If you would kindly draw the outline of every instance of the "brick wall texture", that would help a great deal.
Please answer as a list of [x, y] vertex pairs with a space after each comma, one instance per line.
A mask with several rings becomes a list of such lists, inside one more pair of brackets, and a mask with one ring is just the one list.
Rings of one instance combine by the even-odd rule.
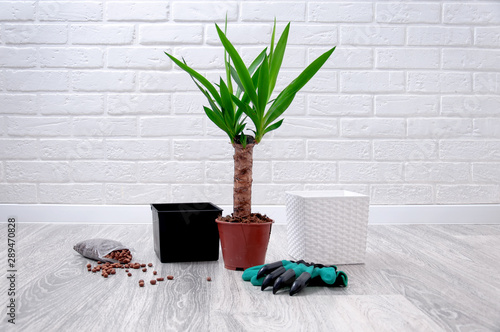
[[212, 201], [217, 204], [232, 204], [232, 148], [225, 135], [207, 119], [201, 106], [206, 103], [190, 78], [164, 55], [165, 50], [183, 58], [214, 82], [223, 72], [223, 53], [213, 23], [229, 20], [228, 35], [248, 62], [269, 43], [275, 16], [279, 34], [288, 21], [292, 22], [287, 52], [277, 86], [278, 92], [317, 56], [335, 44], [337, 49], [321, 71], [306, 85], [285, 115], [283, 127], [269, 135], [255, 148], [253, 204], [284, 204], [284, 191], [344, 189], [369, 194], [372, 204], [463, 204], [500, 203], [500, 1], [492, 1], [113, 1], [0, 1], [0, 203], [123, 204], [145, 204], [156, 202]]

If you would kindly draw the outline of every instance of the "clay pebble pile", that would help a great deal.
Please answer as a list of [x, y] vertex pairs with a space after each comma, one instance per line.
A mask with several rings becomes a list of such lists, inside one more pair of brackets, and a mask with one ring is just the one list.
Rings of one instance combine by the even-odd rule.
[[128, 249], [125, 249], [121, 250], [116, 250], [112, 252], [105, 256], [105, 258], [116, 260], [122, 263], [130, 263], [132, 259], [132, 255], [130, 251]]

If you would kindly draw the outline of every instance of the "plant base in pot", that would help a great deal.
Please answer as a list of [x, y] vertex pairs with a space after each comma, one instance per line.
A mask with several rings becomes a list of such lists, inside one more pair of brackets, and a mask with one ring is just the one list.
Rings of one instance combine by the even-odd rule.
[[258, 214], [252, 214], [244, 218], [220, 217], [216, 220], [218, 227], [222, 250], [225, 268], [231, 270], [244, 270], [250, 267], [264, 264], [273, 221], [273, 220], [265, 216]]

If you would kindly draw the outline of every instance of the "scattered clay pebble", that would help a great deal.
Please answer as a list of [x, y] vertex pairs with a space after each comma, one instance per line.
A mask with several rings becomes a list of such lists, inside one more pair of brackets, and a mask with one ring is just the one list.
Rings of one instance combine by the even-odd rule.
[[98, 261], [97, 264], [102, 264], [102, 262], [100, 261]]
[[[147, 272], [148, 268], [145, 266], [152, 267], [154, 263], [143, 264], [145, 263], [131, 263], [129, 260], [126, 264], [123, 259], [128, 259], [129, 256], [131, 260], [131, 254], [128, 252], [122, 253], [125, 251], [117, 251], [118, 253], [113, 252], [106, 257], [118, 260], [120, 263], [114, 263], [98, 261], [98, 263], [94, 268], [90, 263], [86, 265], [88, 271], [93, 273], [100, 272], [102, 277], [107, 278], [111, 275], [116, 274], [116, 269], [124, 269], [128, 277], [133, 276], [129, 269], [138, 269], [142, 268], [142, 272]], [[166, 280], [162, 277], [158, 277], [158, 278], [150, 280], [150, 284], [154, 285], [158, 282]], [[139, 282], [139, 287], [145, 287], [145, 282], [142, 278]], [[166, 277], [169, 280], [173, 280], [174, 276], [170, 275]], [[156, 276], [158, 273], [155, 269], [152, 274]]]
[[211, 277], [207, 277], [206, 279], [208, 282], [212, 281]]

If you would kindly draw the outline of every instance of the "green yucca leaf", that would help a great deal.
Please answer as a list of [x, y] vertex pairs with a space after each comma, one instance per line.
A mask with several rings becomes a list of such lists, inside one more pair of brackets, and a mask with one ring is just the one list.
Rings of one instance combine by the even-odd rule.
[[207, 107], [203, 107], [204, 110], [208, 118], [218, 127], [225, 132], [231, 137], [230, 132], [231, 132], [226, 126], [224, 121], [222, 117], [218, 112], [214, 112], [214, 111]]
[[[256, 69], [259, 67], [263, 60], [265, 55], [266, 55], [267, 48], [265, 48], [254, 60], [250, 65], [248, 68], [249, 75], [253, 75]], [[235, 69], [231, 65], [231, 73], [232, 77], [238, 85], [239, 88], [237, 89], [236, 96], [239, 98], [244, 90], [243, 86], [242, 88], [241, 82]]]
[[263, 117], [268, 100], [269, 96], [269, 83], [270, 85], [269, 78], [270, 80], [269, 73], [269, 69], [268, 60], [267, 56], [265, 56], [260, 67], [258, 78], [258, 105], [256, 105], [259, 117]]
[[286, 47], [290, 27], [290, 23], [288, 23], [283, 32], [277, 44], [272, 57], [270, 61], [270, 69], [269, 80], [270, 78], [269, 87], [269, 94], [271, 94], [274, 90], [276, 83], [279, 71], [281, 67]]
[[236, 95], [238, 98], [240, 97], [242, 92], [244, 92], [244, 88], [237, 73], [236, 68], [235, 70], [233, 66], [230, 66], [230, 72], [231, 76], [234, 80], [236, 83], [238, 87], [236, 94]]
[[175, 63], [182, 69], [188, 73], [202, 84], [210, 93], [217, 102], [220, 102], [220, 97], [217, 91], [213, 85], [202, 75], [190, 67], [173, 56], [165, 52], [166, 55]]
[[236, 119], [240, 119], [243, 114], [243, 109], [241, 107], [237, 107], [237, 109], [235, 113], [235, 117]]
[[252, 108], [247, 104], [233, 96], [233, 100], [240, 109], [249, 117], [256, 127], [256, 128], [260, 128], [262, 122], [262, 118], [258, 116], [258, 115], [253, 108]]
[[274, 49], [275, 32], [276, 30], [276, 16], [274, 19], [274, 23], [272, 33], [270, 45], [269, 61], [271, 62], [273, 57]]
[[254, 85], [249, 72], [243, 61], [237, 51], [218, 26], [219, 25], [215, 24], [219, 37], [225, 49], [233, 61], [233, 63], [245, 92], [247, 93], [252, 103], [257, 104], [257, 96]]
[[222, 113], [218, 106], [217, 106], [212, 98], [211, 98], [209, 93], [200, 86], [192, 76], [191, 77], [199, 89], [206, 97], [211, 107], [214, 112]]
[[227, 86], [224, 81], [220, 77], [220, 87], [221, 97], [222, 111], [223, 113], [227, 123], [232, 123], [234, 119], [234, 110], [233, 103], [231, 97], [231, 95]]
[[269, 126], [264, 130], [264, 134], [265, 134], [271, 131], [278, 129], [282, 124], [284, 120], [285, 119], [281, 119], [281, 120]]
[[[258, 85], [258, 80], [260, 71], [260, 67], [258, 67], [255, 71], [252, 77], [252, 81], [255, 87], [256, 86]], [[241, 101], [247, 104], [250, 104], [251, 101], [249, 96], [245, 91], [241, 97]], [[257, 93], [256, 91], [255, 93]], [[256, 105], [255, 103], [254, 105]]]
[[246, 123], [241, 123], [237, 125], [235, 132], [238, 133], [242, 133], [246, 125]]
[[[232, 82], [231, 78], [230, 67], [230, 59], [228, 62], [227, 57], [227, 53], [225, 50], [224, 55], [224, 59], [226, 74], [226, 78], [229, 92], [232, 94], [233, 92]], [[227, 11], [226, 14], [224, 29], [224, 34], [227, 34]]]
[[[206, 97], [212, 109], [204, 107], [205, 112], [208, 118], [221, 129], [228, 134], [232, 143], [234, 139], [244, 128], [244, 126], [239, 130], [234, 128], [238, 128], [238, 123], [233, 123], [235, 122], [234, 117], [230, 112], [226, 112], [222, 106], [222, 112], [219, 108], [214, 102], [207, 91], [202, 88], [196, 81], [191, 75], [194, 82], [200, 90]], [[242, 113], [241, 111], [236, 113], [236, 119], [240, 118]]]
[[250, 65], [248, 68], [250, 75], [254, 75], [253, 74], [258, 67], [259, 67], [266, 55], [267, 49], [266, 47], [254, 60]]
[[246, 149], [247, 143], [247, 139], [246, 135], [242, 132], [240, 136], [240, 144], [241, 144], [243, 149]]
[[266, 126], [270, 124], [276, 120], [291, 104], [296, 94], [290, 94], [282, 95], [283, 91], [275, 100], [266, 114], [264, 118], [264, 122]]
[[331, 55], [335, 49], [335, 47], [327, 51], [320, 56], [309, 65], [306, 69], [285, 88], [278, 96], [275, 100], [266, 114], [265, 119], [265, 123], [267, 124], [271, 123], [283, 113], [290, 104], [294, 97], [297, 92], [312, 78], [328, 59]]

